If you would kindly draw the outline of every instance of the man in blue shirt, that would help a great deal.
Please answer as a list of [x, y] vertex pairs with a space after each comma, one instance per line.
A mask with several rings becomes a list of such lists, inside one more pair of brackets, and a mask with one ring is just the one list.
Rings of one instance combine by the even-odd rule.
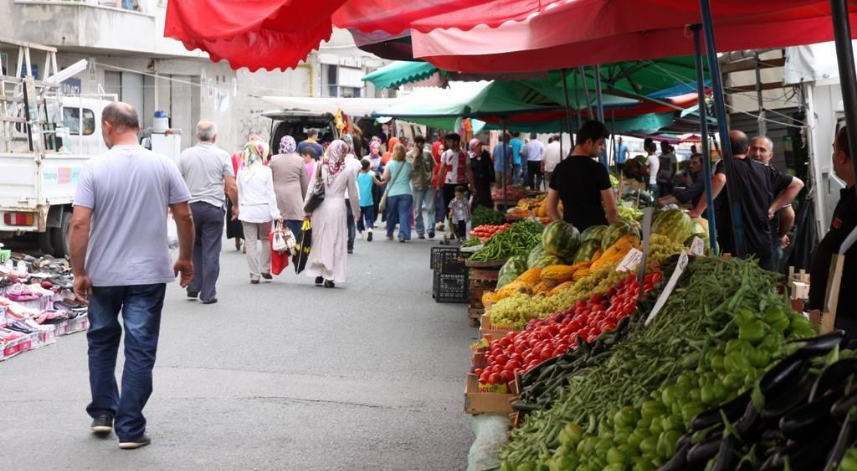
[[519, 184], [523, 182], [523, 172], [521, 151], [524, 145], [523, 141], [520, 138], [520, 132], [513, 133], [513, 137], [509, 143], [512, 149], [513, 161], [513, 184]]
[[629, 155], [629, 149], [627, 145], [623, 142], [623, 138], [619, 136], [617, 141], [615, 154], [616, 170], [617, 174], [621, 174], [623, 170], [625, 162], [626, 162]]
[[514, 167], [511, 165], [513, 158], [513, 152], [512, 148], [509, 144], [509, 135], [506, 134], [501, 137], [501, 142], [495, 145], [491, 155], [494, 163], [495, 177], [500, 188], [506, 187], [510, 179], [510, 170]]

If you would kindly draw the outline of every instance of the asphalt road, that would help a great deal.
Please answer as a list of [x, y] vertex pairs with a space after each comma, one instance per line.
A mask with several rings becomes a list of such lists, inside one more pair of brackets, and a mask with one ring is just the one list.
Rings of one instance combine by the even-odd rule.
[[355, 254], [349, 257], [348, 283], [333, 290], [315, 287], [309, 278], [294, 275], [292, 268], [271, 282], [250, 286], [244, 255], [225, 243], [217, 305], [204, 305], [188, 299], [176, 283], [169, 287], [164, 311], [153, 395], [145, 411], [152, 445], [135, 451], [120, 450], [114, 437], [99, 439], [89, 433], [90, 418], [85, 412], [89, 397], [85, 334], [62, 337], [55, 345], [29, 352], [0, 364], [0, 462], [5, 470], [95, 469], [164, 470], [452, 470], [466, 469], [467, 451], [473, 439], [468, 417], [462, 413], [464, 378], [469, 362], [468, 348], [478, 332], [467, 325], [465, 304], [436, 304], [431, 297], [432, 274], [428, 263], [431, 241], [389, 242], [380, 238], [371, 243], [358, 240]]

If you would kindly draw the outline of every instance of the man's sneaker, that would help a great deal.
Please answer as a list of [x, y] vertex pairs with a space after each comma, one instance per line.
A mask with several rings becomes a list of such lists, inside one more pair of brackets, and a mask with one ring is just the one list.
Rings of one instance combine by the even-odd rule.
[[424, 234], [419, 234], [417, 238], [421, 240], [426, 239], [426, 238]]
[[368, 232], [367, 239], [368, 242], [371, 242], [373, 239], [373, 232]]
[[431, 239], [433, 239], [435, 236], [435, 232], [433, 231], [429, 231], [428, 233], [428, 237]]
[[102, 415], [94, 418], [91, 425], [91, 429], [93, 433], [101, 435], [108, 434], [112, 431], [113, 427], [113, 417], [109, 415]]
[[215, 297], [208, 300], [204, 300], [200, 302], [205, 305], [214, 304], [218, 302], [218, 299]]
[[149, 445], [151, 442], [150, 438], [145, 434], [133, 440], [119, 440], [119, 448], [126, 450], [131, 450], [143, 447]]
[[199, 292], [197, 292], [187, 291], [187, 297], [190, 298], [196, 299], [199, 295]]

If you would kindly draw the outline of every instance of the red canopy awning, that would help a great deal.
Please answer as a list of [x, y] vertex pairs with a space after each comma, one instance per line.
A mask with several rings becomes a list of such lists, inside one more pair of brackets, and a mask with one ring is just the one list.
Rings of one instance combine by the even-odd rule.
[[[441, 17], [416, 22], [412, 29], [414, 56], [424, 59], [445, 70], [468, 72], [520, 72], [633, 60], [639, 60], [693, 54], [693, 39], [685, 26], [700, 23], [699, 4], [692, 0], [572, 0], [546, 5], [519, 21], [511, 21], [496, 27], [475, 26], [479, 20], [458, 15], [446, 18], [446, 28], [425, 32], [419, 25], [439, 25]], [[829, 2], [816, 0], [711, 0], [715, 31], [719, 51], [780, 47], [829, 41], [833, 38]], [[851, 5], [852, 21], [857, 21], [857, 6]]]
[[199, 49], [208, 52], [213, 61], [228, 60], [233, 69], [246, 67], [253, 71], [262, 68], [270, 70], [294, 67], [323, 41], [329, 39], [332, 32], [331, 16], [347, 0], [282, 1], [256, 0], [172, 0], [168, 3], [164, 36], [181, 41], [188, 50]]

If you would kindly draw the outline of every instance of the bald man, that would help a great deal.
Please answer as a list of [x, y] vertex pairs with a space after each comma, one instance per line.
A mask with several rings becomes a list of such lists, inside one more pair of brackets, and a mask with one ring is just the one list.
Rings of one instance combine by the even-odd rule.
[[[788, 247], [790, 241], [788, 235], [794, 224], [795, 218], [795, 211], [790, 203], [777, 212], [774, 217], [770, 222], [770, 227], [772, 239], [772, 254], [774, 266], [778, 266], [783, 254], [783, 250]], [[774, 146], [772, 140], [765, 136], [756, 136], [750, 142], [750, 147], [747, 155], [754, 160], [758, 161], [769, 167], [774, 154], [773, 153]]]
[[[804, 184], [800, 179], [781, 173], [774, 168], [763, 164], [748, 157], [750, 142], [746, 134], [740, 131], [731, 131], [730, 136], [730, 144], [733, 156], [733, 172], [730, 176], [735, 183], [734, 188], [737, 194], [733, 195], [740, 205], [746, 255], [757, 258], [761, 267], [767, 270], [775, 270], [771, 247], [770, 221], [778, 211], [790, 203], [802, 188]], [[724, 164], [722, 160], [716, 167], [712, 185], [712, 189], [715, 200], [716, 219], [718, 232], [718, 243], [722, 253], [736, 254], [735, 238], [728, 192], [722, 192], [727, 178]], [[704, 197], [690, 213], [690, 217], [699, 217], [707, 207], [707, 202]]]
[[[193, 222], [188, 202], [192, 196], [171, 158], [144, 149], [136, 140], [140, 129], [137, 113], [129, 104], [120, 102], [108, 105], [102, 112], [102, 135], [109, 151], [88, 160], [81, 173], [75, 195], [70, 237], [71, 259], [76, 297], [89, 305], [88, 314], [90, 326], [87, 332], [90, 383], [92, 399], [86, 410], [92, 418], [91, 431], [99, 435], [108, 435], [114, 428], [121, 449], [135, 449], [149, 444], [143, 410], [152, 392], [152, 374], [157, 351], [161, 316], [167, 284], [181, 274], [180, 285], [186, 287], [194, 275], [191, 257], [194, 235]], [[178, 229], [179, 253], [176, 262], [172, 263], [168, 246], [167, 225], [167, 209], [171, 211]], [[115, 378], [118, 347], [123, 334], [126, 348], [121, 393]], [[121, 310], [123, 324], [117, 319]]]
[[195, 240], [193, 252], [193, 261], [195, 268], [194, 277], [187, 289], [187, 297], [192, 298], [199, 298], [202, 304], [212, 304], [217, 302], [216, 285], [220, 270], [219, 260], [222, 243], [226, 208], [224, 193], [230, 198], [233, 208], [237, 208], [237, 187], [230, 155], [215, 144], [218, 136], [216, 123], [203, 120], [198, 123], [196, 130], [198, 144], [183, 151], [178, 160], [178, 167], [191, 193], [190, 206], [193, 215], [195, 231]]

